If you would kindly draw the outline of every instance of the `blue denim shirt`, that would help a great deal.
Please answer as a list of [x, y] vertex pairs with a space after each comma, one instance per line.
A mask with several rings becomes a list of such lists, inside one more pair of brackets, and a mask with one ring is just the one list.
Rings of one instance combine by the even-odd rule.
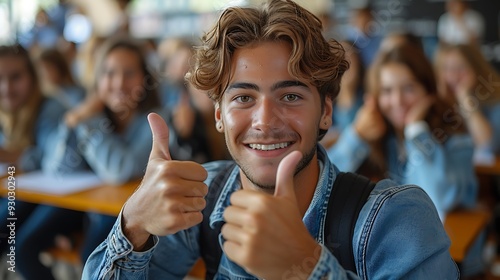
[[[328, 201], [338, 170], [328, 159], [323, 148], [318, 147], [318, 156], [321, 168], [317, 186], [311, 203], [302, 220], [311, 234], [322, 247], [320, 257], [308, 279], [418, 279], [459, 279], [459, 272], [448, 251], [450, 243], [432, 201], [422, 189], [414, 185], [398, 186], [390, 180], [380, 181], [375, 187], [361, 211], [355, 227], [355, 232], [352, 242], [358, 276], [344, 270], [333, 255], [324, 245], [328, 238], [324, 236], [324, 231]], [[196, 226], [166, 237], [154, 237], [155, 245], [145, 252], [134, 252], [131, 244], [123, 234], [120, 215], [108, 237], [90, 256], [84, 268], [82, 279], [183, 279], [200, 255], [199, 237], [200, 227]], [[232, 193], [240, 188], [239, 169], [236, 165], [224, 185], [221, 194], [210, 217], [210, 225], [223, 222], [222, 213], [230, 203], [229, 198]], [[215, 279], [257, 279], [223, 255]], [[208, 186], [222, 166], [222, 162], [213, 162], [204, 165], [209, 175], [206, 181]], [[283, 273], [283, 279], [298, 279], [301, 267], [293, 267]], [[304, 260], [304, 266], [311, 265]]]

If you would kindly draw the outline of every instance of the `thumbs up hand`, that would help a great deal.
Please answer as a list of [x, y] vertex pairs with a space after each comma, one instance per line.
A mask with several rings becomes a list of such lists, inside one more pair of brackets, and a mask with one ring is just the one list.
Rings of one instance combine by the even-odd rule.
[[152, 113], [147, 117], [153, 134], [153, 144], [145, 175], [140, 186], [126, 203], [122, 212], [122, 226], [124, 233], [134, 246], [134, 250], [138, 251], [142, 250], [150, 235], [165, 236], [193, 226], [202, 221], [202, 211], [206, 204], [204, 197], [207, 193], [208, 189], [204, 182], [207, 177], [207, 172], [199, 163], [184, 161], [175, 161], [171, 159], [169, 149], [169, 130], [165, 122], [159, 115]]
[[230, 199], [231, 205], [226, 208], [224, 215], [226, 223], [222, 228], [222, 234], [225, 239], [224, 250], [228, 258], [244, 268], [250, 273], [260, 278], [271, 279], [287, 279], [295, 275], [299, 279], [306, 279], [312, 271], [320, 255], [321, 248], [309, 233], [302, 220], [302, 215], [299, 209], [295, 192], [294, 177], [297, 165], [302, 158], [302, 153], [294, 151], [281, 160], [277, 172], [275, 191], [274, 195], [252, 190], [243, 190], [233, 193]]

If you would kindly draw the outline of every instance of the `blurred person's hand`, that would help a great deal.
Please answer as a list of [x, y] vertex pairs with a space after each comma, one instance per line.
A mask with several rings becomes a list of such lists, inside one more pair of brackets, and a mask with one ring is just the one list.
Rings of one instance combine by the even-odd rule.
[[375, 97], [373, 96], [367, 95], [365, 102], [358, 112], [354, 121], [354, 128], [356, 132], [363, 140], [368, 142], [375, 141], [381, 138], [385, 133], [387, 129], [386, 124], [377, 106]]
[[104, 109], [104, 105], [96, 94], [92, 94], [87, 98], [78, 106], [66, 113], [64, 117], [64, 121], [67, 126], [71, 128], [75, 127], [82, 122], [103, 111]]
[[3, 148], [5, 147], [0, 147], [0, 163], [3, 163], [16, 164], [22, 154], [23, 150], [10, 150]]
[[406, 125], [420, 121], [424, 120], [427, 115], [429, 110], [431, 107], [436, 101], [435, 97], [428, 95], [427, 95], [411, 107], [407, 114], [405, 119], [405, 123]]
[[190, 96], [187, 94], [182, 94], [178, 103], [173, 112], [173, 124], [177, 133], [179, 137], [185, 139], [190, 137], [193, 131], [195, 124], [196, 117], [196, 113], [195, 109], [191, 106], [190, 101]]
[[461, 107], [467, 108], [468, 104], [467, 103], [469, 98], [473, 93], [474, 91], [474, 87], [477, 83], [477, 79], [475, 73], [471, 71], [466, 71], [462, 76], [456, 88], [456, 98]]

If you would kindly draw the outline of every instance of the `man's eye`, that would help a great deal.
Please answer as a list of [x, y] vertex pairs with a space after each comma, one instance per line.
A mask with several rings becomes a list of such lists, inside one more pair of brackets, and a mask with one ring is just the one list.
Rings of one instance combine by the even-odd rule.
[[236, 98], [237, 101], [243, 103], [249, 102], [252, 99], [248, 96], [240, 96]]
[[288, 94], [284, 96], [284, 100], [287, 101], [295, 101], [299, 99], [299, 98], [300, 97], [295, 94]]

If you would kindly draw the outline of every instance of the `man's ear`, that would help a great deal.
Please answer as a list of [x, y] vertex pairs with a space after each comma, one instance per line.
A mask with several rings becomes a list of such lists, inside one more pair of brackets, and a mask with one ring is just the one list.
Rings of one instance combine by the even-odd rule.
[[320, 123], [319, 128], [324, 130], [328, 130], [332, 124], [333, 106], [333, 102], [331, 97], [327, 96], [326, 95], [323, 110]]
[[218, 132], [223, 133], [224, 131], [224, 127], [222, 119], [221, 109], [220, 106], [220, 102], [216, 102], [215, 105], [215, 122], [216, 128]]

